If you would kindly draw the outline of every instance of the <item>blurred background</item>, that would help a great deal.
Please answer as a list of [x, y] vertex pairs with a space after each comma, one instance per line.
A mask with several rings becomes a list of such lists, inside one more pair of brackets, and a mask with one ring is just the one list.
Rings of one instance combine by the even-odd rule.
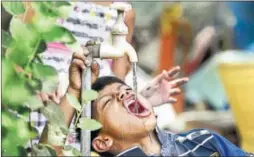
[[178, 132], [194, 128], [208, 128], [214, 130], [223, 135], [236, 145], [241, 146], [249, 151], [254, 151], [254, 123], [249, 121], [254, 120], [254, 99], [253, 95], [254, 91], [254, 51], [253, 47], [254, 39], [254, 2], [131, 2], [136, 14], [136, 19], [133, 43], [139, 55], [140, 77], [145, 80], [149, 80], [153, 76], [164, 70], [179, 64], [182, 68], [182, 76], [187, 76], [191, 79], [184, 88], [183, 95], [178, 97], [178, 102], [172, 106], [171, 104], [166, 104], [155, 109], [158, 115], [158, 122], [159, 126], [173, 132]]
[[[179, 64], [182, 68], [181, 75], [190, 77], [189, 83], [184, 86], [182, 95], [178, 96], [178, 102], [175, 104], [166, 104], [154, 109], [158, 115], [158, 123], [159, 127], [172, 132], [179, 132], [195, 128], [209, 128], [221, 134], [235, 144], [242, 147], [248, 151], [254, 152], [254, 112], [254, 99], [253, 95], [254, 91], [254, 2], [134, 2], [130, 2], [135, 11], [135, 25], [132, 43], [137, 52], [139, 57], [138, 68], [138, 84], [140, 89], [148, 81], [165, 69], [169, 69]], [[10, 16], [2, 8], [2, 29], [8, 30]], [[127, 83], [132, 85], [132, 73], [130, 72], [126, 79]]]

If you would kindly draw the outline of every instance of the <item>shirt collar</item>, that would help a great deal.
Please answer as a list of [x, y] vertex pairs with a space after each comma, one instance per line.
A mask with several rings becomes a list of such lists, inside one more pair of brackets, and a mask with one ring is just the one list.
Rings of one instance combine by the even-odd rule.
[[[160, 156], [158, 155], [153, 154], [147, 155], [145, 154], [140, 147], [136, 146], [132, 147], [122, 152], [115, 156]], [[161, 130], [157, 127], [155, 129], [155, 132], [158, 138], [161, 145], [163, 145], [163, 144], [167, 138], [165, 137], [169, 134]]]
[[146, 155], [140, 147], [136, 146], [133, 147], [128, 149], [122, 152], [115, 156], [136, 156], [134, 157], [141, 156], [139, 157], [144, 156], [159, 156], [154, 154]]

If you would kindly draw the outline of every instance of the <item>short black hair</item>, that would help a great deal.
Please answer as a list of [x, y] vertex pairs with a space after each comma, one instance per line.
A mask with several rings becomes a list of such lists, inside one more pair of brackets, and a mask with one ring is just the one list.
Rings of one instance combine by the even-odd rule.
[[99, 77], [92, 85], [92, 89], [98, 92], [102, 90], [108, 85], [115, 83], [119, 83], [127, 85], [126, 84], [126, 83], [120, 79], [116, 77], [112, 76], [102, 76], [104, 77]]
[[[98, 92], [102, 90], [108, 85], [110, 85], [114, 83], [119, 83], [127, 85], [126, 84], [126, 83], [120, 79], [116, 77], [112, 76], [102, 76], [104, 77], [99, 77], [92, 85], [92, 89]], [[91, 131], [91, 142], [97, 137], [100, 132], [100, 130], [94, 130], [96, 131]], [[105, 157], [114, 156], [111, 154], [106, 152], [104, 153], [99, 153], [100, 156], [107, 156]], [[91, 144], [91, 151], [97, 152], [93, 149], [92, 142]], [[92, 104], [92, 108], [93, 110], [93, 106]]]

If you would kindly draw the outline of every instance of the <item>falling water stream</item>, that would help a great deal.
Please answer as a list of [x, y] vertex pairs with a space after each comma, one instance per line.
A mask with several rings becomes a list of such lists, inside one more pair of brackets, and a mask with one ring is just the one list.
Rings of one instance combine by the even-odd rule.
[[[133, 86], [135, 93], [135, 100], [137, 100], [138, 89], [137, 85], [138, 87], [137, 82], [137, 65], [134, 61], [134, 63], [132, 63], [133, 73]], [[139, 104], [138, 106], [137, 102], [135, 102], [135, 112], [138, 113], [139, 111], [138, 112], [139, 108]], [[150, 132], [149, 135], [151, 142], [153, 142], [151, 136]], [[143, 125], [145, 128], [145, 121], [143, 121]]]
[[135, 93], [135, 101], [137, 98], [137, 67], [135, 66], [137, 66], [135, 62], [133, 64], [132, 62], [133, 74], [133, 86]]

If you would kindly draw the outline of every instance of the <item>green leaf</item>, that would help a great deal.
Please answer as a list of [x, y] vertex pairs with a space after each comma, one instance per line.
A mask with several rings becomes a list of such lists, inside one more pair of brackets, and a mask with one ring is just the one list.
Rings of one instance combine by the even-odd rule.
[[10, 23], [10, 31], [13, 38], [18, 41], [19, 44], [22, 45], [26, 44], [26, 45], [34, 47], [37, 43], [40, 35], [34, 28], [32, 25], [23, 23], [20, 18], [12, 18], [11, 22]]
[[[48, 32], [53, 28], [56, 24], [57, 17], [49, 17], [44, 15], [39, 12], [36, 12], [38, 13], [34, 16], [32, 26], [33, 24], [33, 26], [37, 31], [41, 33]], [[36, 4], [37, 3], [32, 3], [32, 5]]]
[[71, 32], [68, 30], [66, 28], [55, 25], [50, 31], [44, 33], [43, 35], [43, 39], [48, 42], [59, 42], [66, 43], [70, 44], [75, 42], [76, 41]]
[[64, 147], [63, 151], [63, 155], [66, 156], [81, 156], [81, 153], [75, 148], [69, 145], [68, 145]]
[[48, 103], [46, 107], [42, 108], [41, 111], [45, 117], [46, 117], [49, 122], [50, 125], [59, 126], [64, 127], [62, 128], [67, 128], [66, 123], [65, 125], [64, 118], [65, 120], [64, 114], [59, 107], [59, 106], [52, 102], [51, 102], [49, 103]]
[[28, 100], [25, 104], [32, 110], [36, 110], [42, 108], [44, 106], [41, 100], [38, 100], [40, 99], [35, 96], [33, 96], [28, 99]]
[[57, 71], [53, 67], [46, 65], [44, 65], [40, 63], [33, 63], [32, 65], [32, 69], [33, 77], [34, 77], [41, 80], [42, 82], [42, 92], [48, 93], [52, 93], [53, 92], [57, 89], [58, 85], [58, 80]]
[[40, 81], [40, 80], [36, 78], [32, 78], [32, 80], [28, 79], [26, 82], [26, 86], [30, 91], [32, 93], [36, 94], [37, 91], [41, 91], [42, 89], [42, 81]]
[[73, 7], [71, 6], [62, 6], [58, 8], [58, 13], [59, 17], [63, 18], [64, 19], [68, 18], [68, 17], [73, 9]]
[[69, 14], [72, 9], [72, 7], [70, 3], [69, 2], [61, 1], [46, 1], [39, 3], [35, 3], [34, 6], [35, 9], [44, 16], [49, 17], [65, 17]]
[[3, 74], [2, 91], [4, 91], [2, 94], [2, 100], [3, 104], [7, 104], [11, 106], [16, 106], [21, 104], [25, 102], [31, 95], [31, 94], [25, 85], [25, 80], [16, 73], [11, 62], [6, 59], [3, 59]]
[[40, 63], [34, 63], [33, 62], [32, 67], [33, 76], [42, 80], [45, 80], [56, 77], [57, 76], [57, 72], [56, 69], [51, 66], [42, 64]]
[[6, 49], [8, 48], [12, 41], [13, 40], [10, 34], [7, 32], [3, 30], [1, 30], [2, 36], [2, 47]]
[[20, 80], [16, 80], [12, 79], [12, 83], [10, 83], [6, 86], [5, 87], [2, 94], [2, 102], [11, 106], [17, 106], [23, 103], [28, 100], [28, 99], [31, 95], [29, 91], [25, 88], [24, 83], [24, 82]]
[[80, 119], [78, 124], [77, 125], [78, 127], [84, 130], [88, 130], [92, 131], [100, 129], [102, 126], [99, 122], [93, 119], [89, 119], [85, 117], [84, 117]]
[[23, 14], [25, 11], [24, 5], [22, 1], [12, 1], [8, 2], [2, 2], [3, 6], [7, 12], [13, 15], [16, 15]]
[[12, 60], [17, 64], [23, 67], [25, 67], [28, 62], [32, 60], [39, 45], [38, 45], [40, 41], [40, 34], [31, 26], [33, 25], [24, 24], [20, 19], [16, 18], [12, 18], [10, 25], [10, 31], [12, 35], [12, 36], [15, 40], [15, 42], [12, 42], [9, 49], [8, 49], [5, 56]]
[[81, 111], [81, 105], [77, 99], [76, 100], [76, 96], [75, 98], [74, 96], [70, 94], [66, 94], [67, 99], [70, 103], [76, 110]]
[[87, 103], [92, 100], [94, 100], [98, 97], [98, 93], [96, 91], [92, 90], [87, 90], [82, 93], [82, 98], [85, 100], [82, 100], [86, 103]]
[[68, 44], [66, 44], [64, 45], [73, 51], [73, 52], [77, 52], [81, 50], [82, 50], [82, 48], [80, 44], [76, 41], [76, 42]]
[[25, 84], [25, 80], [18, 75], [17, 74], [14, 69], [14, 65], [8, 59], [4, 58], [2, 60], [2, 91], [4, 91], [2, 94], [2, 100], [3, 104], [14, 106], [19, 105], [27, 100], [31, 94], [30, 93], [28, 89], [26, 88]]
[[53, 2], [55, 7], [60, 7], [67, 6], [71, 6], [70, 2], [64, 1], [55, 1]]
[[22, 42], [16, 41], [12, 43], [11, 44], [9, 48], [8, 50], [7, 48], [6, 54], [6, 58], [10, 59], [11, 60], [17, 64], [22, 67], [26, 67], [25, 66], [28, 62], [32, 54], [33, 50], [33, 48], [29, 46], [24, 44], [22, 46]]
[[7, 131], [3, 134], [5, 135], [2, 139], [2, 150], [3, 156], [21, 156], [21, 154], [20, 147], [26, 145], [30, 137], [30, 131], [28, 128], [27, 122], [24, 121], [15, 117], [4, 110], [2, 110], [2, 127], [3, 125], [6, 129], [4, 130]]
[[41, 91], [46, 93], [50, 93], [55, 92], [58, 87], [58, 82], [57, 78], [51, 78], [51, 79], [44, 81], [43, 80], [42, 90]]
[[37, 2], [33, 3], [37, 6], [35, 7], [37, 11], [38, 11], [45, 16], [54, 17], [58, 17], [57, 11], [55, 9], [52, 4], [52, 2], [48, 1], [44, 1], [40, 2]]
[[49, 124], [48, 127], [48, 140], [49, 144], [57, 146], [63, 146], [65, 142], [66, 134], [65, 135], [60, 126], [52, 125]]
[[35, 144], [33, 147], [34, 156], [39, 156], [37, 157], [44, 156], [48, 156], [46, 157], [53, 156], [57, 156], [56, 152], [55, 152], [54, 148], [49, 145], [43, 144]]
[[5, 58], [2, 58], [2, 92], [9, 79], [16, 77], [16, 73], [14, 69], [14, 65], [9, 60]]

